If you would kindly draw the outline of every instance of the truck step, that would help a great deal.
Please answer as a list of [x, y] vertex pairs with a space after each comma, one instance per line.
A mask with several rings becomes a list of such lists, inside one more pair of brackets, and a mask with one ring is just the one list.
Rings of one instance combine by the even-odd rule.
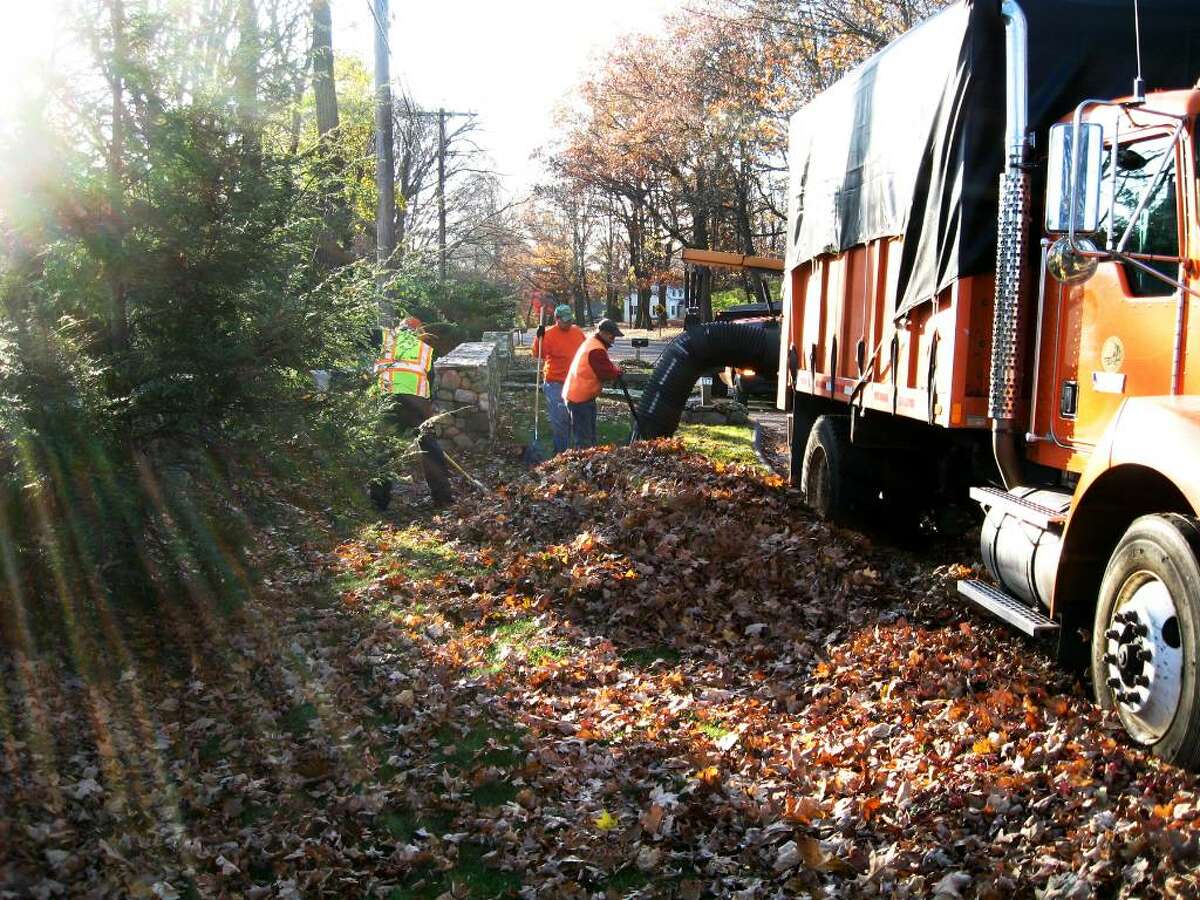
[[1005, 491], [987, 486], [970, 488], [970, 497], [985, 507], [997, 507], [1021, 520], [1047, 530], [1053, 527], [1060, 527], [1065, 523], [1067, 516], [1065, 511], [1042, 505]]
[[959, 593], [971, 602], [984, 609], [1026, 634], [1035, 637], [1040, 637], [1055, 633], [1059, 630], [1060, 626], [1038, 610], [1032, 608], [996, 587], [975, 579], [959, 580], [957, 585]]

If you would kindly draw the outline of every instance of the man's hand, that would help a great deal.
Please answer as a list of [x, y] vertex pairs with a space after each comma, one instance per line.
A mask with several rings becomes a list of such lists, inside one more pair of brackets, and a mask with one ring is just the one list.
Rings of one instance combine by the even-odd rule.
[[544, 338], [546, 330], [546, 326], [543, 324], [538, 327], [536, 334], [538, 339]]

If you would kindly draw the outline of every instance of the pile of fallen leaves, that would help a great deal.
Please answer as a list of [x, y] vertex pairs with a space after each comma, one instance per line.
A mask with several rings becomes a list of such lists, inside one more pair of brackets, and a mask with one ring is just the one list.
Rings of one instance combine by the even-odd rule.
[[[331, 552], [315, 541], [293, 547], [293, 558], [244, 609], [223, 620], [206, 613], [184, 618], [183, 661], [174, 673], [131, 668], [110, 684], [94, 684], [41, 660], [7, 658], [0, 772], [0, 887], [19, 895], [487, 897], [741, 896], [1193, 896], [1197, 890], [1197, 780], [1132, 749], [1114, 719], [1096, 709], [1041, 650], [957, 606], [952, 589], [964, 566], [934, 564], [813, 521], [775, 475], [715, 465], [668, 442], [566, 454], [492, 493], [472, 495], [431, 525], [377, 528]], [[337, 592], [321, 593], [315, 570], [337, 576]]]

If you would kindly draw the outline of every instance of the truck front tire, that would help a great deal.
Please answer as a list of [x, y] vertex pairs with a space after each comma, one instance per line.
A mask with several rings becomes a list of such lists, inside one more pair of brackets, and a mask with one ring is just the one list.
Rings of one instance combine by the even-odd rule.
[[1200, 763], [1200, 696], [1198, 692], [1197, 664], [1200, 646], [1200, 530], [1195, 519], [1177, 513], [1141, 516], [1130, 525], [1108, 562], [1099, 594], [1092, 637], [1091, 670], [1096, 701], [1105, 708], [1115, 709], [1130, 736], [1165, 761], [1192, 769]]

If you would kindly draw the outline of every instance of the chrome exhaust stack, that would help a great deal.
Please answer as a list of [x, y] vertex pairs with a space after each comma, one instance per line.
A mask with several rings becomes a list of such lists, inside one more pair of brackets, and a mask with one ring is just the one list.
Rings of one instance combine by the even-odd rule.
[[1004, 0], [1000, 9], [1006, 30], [1006, 167], [1000, 178], [997, 257], [993, 320], [988, 414], [992, 421], [994, 457], [1006, 488], [1011, 489], [1021, 484], [1021, 467], [1015, 418], [1019, 388], [1018, 369], [1023, 325], [1020, 306], [1025, 270], [1025, 254], [1030, 224], [1031, 187], [1028, 167], [1030, 152], [1028, 125], [1027, 25], [1025, 15], [1016, 0]]

